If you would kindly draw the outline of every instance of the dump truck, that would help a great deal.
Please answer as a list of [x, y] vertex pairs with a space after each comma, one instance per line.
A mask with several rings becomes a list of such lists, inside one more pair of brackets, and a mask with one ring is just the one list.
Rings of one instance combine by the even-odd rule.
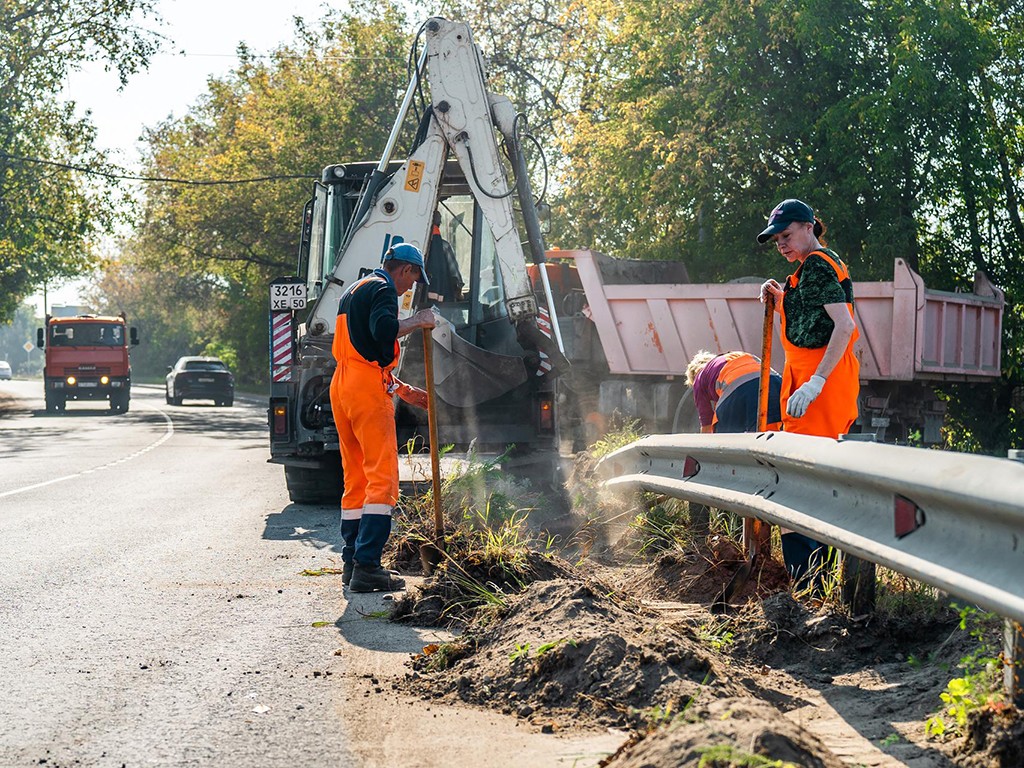
[[[685, 366], [701, 348], [716, 353], [737, 350], [760, 354], [763, 312], [759, 299], [760, 277], [722, 284], [690, 283], [684, 263], [618, 260], [592, 250], [548, 250], [546, 270], [561, 314], [564, 346], [572, 367], [563, 384], [574, 405], [562, 411], [581, 443], [598, 436], [612, 413], [641, 420], [649, 432], [699, 431], [692, 394], [685, 385]], [[874, 434], [878, 441], [940, 443], [946, 404], [935, 392], [935, 386], [952, 381], [990, 382], [1000, 376], [1002, 318], [1005, 304], [1004, 293], [978, 271], [970, 294], [929, 289], [904, 259], [896, 258], [891, 282], [854, 282], [855, 318], [861, 335], [853, 348], [860, 362], [861, 386], [856, 431]], [[781, 371], [784, 362], [776, 314], [772, 366]]]
[[45, 327], [37, 328], [37, 346], [45, 350], [44, 389], [46, 409], [51, 413], [65, 410], [68, 400], [108, 400], [110, 411], [126, 413], [130, 406], [131, 372], [129, 346], [139, 343], [137, 328], [128, 328], [124, 313], [116, 316], [84, 314], [68, 317], [45, 316]]

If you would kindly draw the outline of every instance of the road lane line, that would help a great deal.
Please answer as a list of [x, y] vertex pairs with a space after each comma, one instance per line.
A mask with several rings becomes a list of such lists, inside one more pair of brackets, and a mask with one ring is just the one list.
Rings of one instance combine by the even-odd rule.
[[129, 455], [100, 466], [80, 471], [73, 474], [51, 479], [46, 481], [4, 492], [0, 492], [0, 499], [21, 493], [30, 491], [114, 467], [143, 455], [155, 449], [172, 437], [174, 433], [173, 421], [165, 412], [157, 408], [143, 406], [142, 409], [155, 412], [162, 416], [166, 423], [165, 433], [153, 443]]

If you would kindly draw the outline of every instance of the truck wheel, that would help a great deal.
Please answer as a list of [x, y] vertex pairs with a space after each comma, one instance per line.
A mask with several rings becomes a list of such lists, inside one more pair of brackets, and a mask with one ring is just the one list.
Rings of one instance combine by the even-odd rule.
[[339, 456], [336, 452], [325, 456], [320, 468], [288, 466], [284, 467], [285, 477], [290, 499], [293, 503], [304, 504], [329, 504], [336, 505], [340, 503], [343, 487], [343, 475]]
[[183, 399], [181, 396], [173, 395], [170, 401], [172, 405], [178, 406], [182, 406]]
[[233, 397], [229, 397], [223, 401], [223, 405], [226, 407], [233, 407]]
[[124, 413], [129, 410], [130, 392], [121, 390], [123, 391], [116, 391], [111, 393], [110, 400], [110, 410], [114, 412], [119, 412]]

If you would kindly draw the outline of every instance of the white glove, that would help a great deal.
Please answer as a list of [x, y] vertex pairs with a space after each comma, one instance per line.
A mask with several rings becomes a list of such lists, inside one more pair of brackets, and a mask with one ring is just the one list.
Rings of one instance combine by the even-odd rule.
[[802, 417], [806, 412], [808, 407], [820, 394], [826, 381], [825, 377], [815, 374], [804, 384], [791, 394], [787, 402], [786, 409], [789, 416], [796, 418]]
[[780, 284], [773, 279], [770, 279], [761, 284], [759, 297], [761, 303], [766, 303], [768, 295], [772, 295], [775, 299], [777, 303], [782, 289]]

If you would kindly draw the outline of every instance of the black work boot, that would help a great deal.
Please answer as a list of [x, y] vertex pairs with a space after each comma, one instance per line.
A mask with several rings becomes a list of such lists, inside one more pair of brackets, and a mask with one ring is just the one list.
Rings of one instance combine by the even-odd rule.
[[363, 565], [359, 563], [355, 563], [349, 587], [352, 592], [398, 591], [405, 589], [405, 581], [380, 565]]
[[[351, 584], [355, 563], [351, 560], [343, 562], [342, 579], [342, 585], [347, 586]], [[394, 576], [398, 576], [399, 572], [395, 570], [389, 570], [388, 572]]]

